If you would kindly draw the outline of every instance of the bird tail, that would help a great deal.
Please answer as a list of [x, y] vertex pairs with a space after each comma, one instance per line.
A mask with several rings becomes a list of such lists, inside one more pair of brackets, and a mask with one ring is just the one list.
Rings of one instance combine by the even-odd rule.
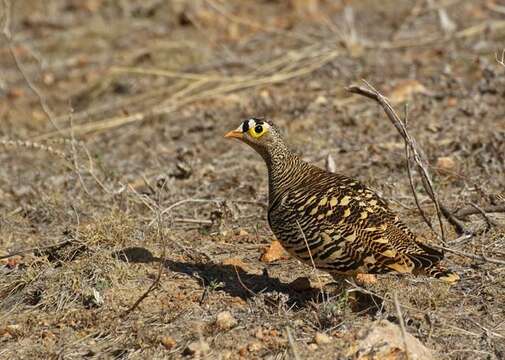
[[460, 279], [459, 275], [455, 272], [449, 269], [443, 267], [439, 265], [436, 265], [426, 269], [425, 270], [426, 275], [433, 277], [450, 284], [453, 284], [459, 281]]

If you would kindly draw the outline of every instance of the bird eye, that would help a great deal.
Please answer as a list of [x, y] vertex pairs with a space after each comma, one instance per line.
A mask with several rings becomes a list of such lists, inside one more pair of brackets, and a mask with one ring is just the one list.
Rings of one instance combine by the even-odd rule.
[[257, 125], [254, 129], [254, 131], [257, 133], [255, 134], [260, 134], [263, 130], [263, 126], [261, 125]]

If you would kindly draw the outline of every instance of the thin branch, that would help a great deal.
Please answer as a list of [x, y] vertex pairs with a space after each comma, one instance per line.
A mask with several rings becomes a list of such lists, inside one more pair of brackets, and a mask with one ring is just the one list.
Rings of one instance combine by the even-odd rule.
[[73, 130], [73, 122], [72, 113], [70, 113], [69, 120], [70, 118], [71, 138], [71, 147], [72, 155], [71, 160], [73, 164], [74, 169], [79, 181], [84, 191], [89, 198], [96, 202], [97, 202], [97, 200], [89, 191], [87, 187], [80, 171], [77, 154], [76, 147], [76, 143]]
[[404, 321], [400, 305], [398, 299], [397, 292], [394, 292], [393, 297], [395, 307], [400, 325], [400, 329], [401, 331], [404, 348], [406, 359], [409, 360], [409, 355], [406, 338], [407, 331], [406, 330]]
[[47, 118], [52, 124], [59, 133], [61, 130], [56, 123], [54, 114], [50, 108], [45, 97], [40, 90], [31, 80], [28, 75], [15, 50], [14, 44], [14, 40], [13, 35], [10, 29], [12, 13], [11, 15], [12, 8], [10, 0], [3, 0], [4, 6], [4, 18], [3, 35], [7, 42], [9, 52], [17, 68], [28, 86], [37, 97], [43, 111]]
[[501, 55], [501, 59], [498, 58], [498, 54], [496, 52], [495, 55], [496, 61], [501, 65], [505, 67], [505, 50], [504, 48]]
[[307, 239], [302, 228], [298, 221], [299, 220], [295, 220], [297, 224], [305, 243], [314, 271], [316, 271], [316, 276], [318, 280], [319, 286], [321, 290], [321, 292], [323, 288], [321, 280], [317, 273], [317, 269], [314, 261], [313, 258]]
[[139, 306], [142, 301], [159, 285], [164, 268], [165, 264], [166, 252], [166, 242], [164, 236], [163, 237], [162, 220], [161, 215], [159, 211], [157, 211], [157, 224], [158, 222], [157, 235], [158, 239], [162, 244], [163, 248], [162, 249], [162, 255], [159, 263], [157, 276], [150, 286], [137, 300], [134, 304], [121, 315], [122, 318], [126, 317]]
[[70, 239], [72, 240], [67, 240], [61, 241], [57, 243], [45, 246], [41, 246], [30, 248], [24, 249], [10, 253], [6, 255], [0, 256], [0, 260], [27, 253], [36, 251], [40, 251], [57, 247], [63, 246], [71, 243], [74, 242], [74, 239]]
[[183, 218], [174, 218], [173, 220], [174, 222], [185, 223], [199, 224], [212, 225], [214, 221], [206, 219], [201, 219]]
[[[174, 208], [184, 204], [187, 203], [207, 203], [212, 202], [219, 203], [219, 201], [218, 200], [208, 199], [203, 199], [187, 198], [189, 199], [184, 199], [176, 202], [161, 211], [160, 216], [162, 216], [169, 212]], [[153, 224], [154, 220], [148, 225], [150, 226]]]
[[[364, 96], [374, 100], [381, 105], [389, 119], [403, 138], [411, 153], [412, 158], [421, 176], [423, 187], [435, 206], [440, 227], [440, 231], [442, 240], [445, 244], [445, 232], [442, 217], [443, 213], [441, 209], [441, 205], [434, 191], [431, 176], [428, 170], [428, 162], [424, 153], [415, 140], [409, 133], [404, 122], [400, 120], [400, 119], [386, 97], [379, 93], [375, 88], [365, 81], [368, 88], [364, 88], [359, 86], [351, 86], [346, 89], [350, 92]], [[427, 224], [431, 227], [431, 223], [427, 222]], [[452, 216], [449, 212], [448, 217]]]
[[412, 173], [411, 162], [410, 148], [406, 142], [405, 144], [405, 152], [409, 182], [411, 189], [417, 208], [426, 224], [428, 225], [431, 230], [431, 231], [435, 233], [435, 231], [431, 222], [428, 218], [424, 210], [421, 206], [418, 197], [417, 192], [415, 189], [415, 185], [413, 175]]
[[505, 260], [503, 260], [492, 258], [486, 257], [488, 256], [474, 254], [458, 250], [453, 249], [445, 246], [442, 246], [434, 244], [429, 244], [435, 248], [449, 252], [455, 254], [459, 256], [470, 258], [475, 260], [502, 265], [505, 265]]
[[286, 333], [292, 354], [294, 359], [297, 360], [301, 360], [300, 356], [297, 350], [297, 348], [292, 335], [289, 327], [286, 327]]
[[[455, 212], [454, 211], [454, 216], [461, 219], [466, 217], [470, 215], [474, 215], [482, 212], [478, 210], [474, 207], [465, 207], [467, 208], [460, 209]], [[479, 209], [486, 213], [505, 213], [505, 205], [497, 205], [493, 206], [482, 207]]]
[[467, 233], [467, 231], [464, 226], [462, 222], [458, 220], [458, 219], [446, 206], [442, 205], [441, 208], [442, 213], [447, 220], [454, 228], [457, 234], [460, 235]]
[[2, 30], [4, 35], [7, 39], [11, 39], [12, 35], [10, 30], [11, 22], [11, 13], [12, 9], [11, 4], [9, 0], [3, 0], [4, 6], [4, 23], [3, 30]]
[[257, 294], [244, 284], [241, 278], [237, 269], [237, 266], [233, 265], [233, 267], [237, 277], [237, 279], [242, 288], [248, 292], [251, 296], [255, 297]]
[[488, 231], [492, 226], [497, 226], [496, 222], [490, 219], [484, 210], [476, 204], [472, 202], [470, 202], [470, 204], [484, 219], [486, 223], [486, 230], [484, 231]]
[[[255, 292], [245, 285], [241, 278], [236, 265], [233, 265], [233, 267], [237, 277], [237, 279], [241, 287], [249, 293], [252, 297], [256, 297], [257, 295]], [[264, 297], [265, 302], [269, 303], [272, 306], [276, 306], [276, 303], [272, 300], [267, 297]]]

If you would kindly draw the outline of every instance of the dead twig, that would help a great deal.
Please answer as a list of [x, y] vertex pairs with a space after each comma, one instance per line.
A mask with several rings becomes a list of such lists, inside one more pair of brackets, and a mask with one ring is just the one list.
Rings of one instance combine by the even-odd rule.
[[255, 297], [257, 294], [244, 284], [241, 278], [237, 269], [237, 266], [233, 265], [233, 267], [237, 277], [237, 279], [242, 288], [248, 292], [251, 296]]
[[[54, 114], [50, 108], [45, 97], [38, 87], [32, 82], [27, 73], [17, 54], [14, 46], [14, 42], [13, 35], [10, 29], [12, 13], [11, 15], [12, 8], [10, 0], [3, 0], [4, 6], [4, 24], [2, 33], [8, 45], [8, 49], [11, 56], [14, 61], [16, 67], [19, 71], [28, 86], [37, 97], [43, 111], [47, 118], [52, 124], [59, 133], [60, 129], [56, 123], [54, 119]], [[26, 50], [28, 48], [25, 46]]]
[[406, 338], [407, 331], [406, 330], [404, 321], [400, 305], [398, 299], [397, 293], [395, 292], [394, 291], [393, 298], [395, 307], [400, 325], [400, 326], [405, 353], [406, 359], [409, 360], [409, 355]]
[[200, 224], [211, 225], [213, 224], [213, 220], [201, 219], [182, 218], [174, 218], [173, 220], [174, 222], [185, 223]]
[[0, 145], [9, 148], [22, 148], [20, 147], [31, 149], [44, 151], [48, 153], [59, 157], [65, 161], [65, 164], [72, 168], [70, 162], [70, 161], [65, 153], [50, 146], [42, 144], [37, 142], [18, 140], [0, 140]]
[[483, 212], [486, 213], [505, 213], [505, 205], [494, 205], [496, 206], [479, 207], [481, 208], [477, 209], [474, 207], [467, 207], [460, 209], [455, 212], [454, 211], [454, 216], [458, 218], [463, 219], [468, 216], [478, 214]]
[[[500, 60], [498, 57], [498, 55], [496, 52], [495, 55], [496, 61], [501, 65], [505, 67], [505, 49], [503, 49]], [[505, 10], [505, 7], [503, 7], [504, 8]]]
[[493, 331], [486, 327], [480, 324], [480, 323], [468, 316], [467, 315], [466, 319], [470, 321], [483, 330], [484, 330], [487, 336], [494, 337], [492, 336], [503, 339], [505, 338], [505, 336], [502, 335]]
[[323, 288], [321, 280], [317, 273], [317, 269], [314, 261], [312, 255], [309, 245], [303, 230], [300, 225], [297, 219], [296, 221], [297, 225], [304, 240], [311, 262], [314, 271], [316, 272], [316, 276], [318, 280], [319, 286], [321, 290], [321, 292]]
[[505, 14], [505, 6], [496, 4], [492, 2], [487, 2], [486, 5], [486, 7], [490, 10], [500, 14]]
[[[165, 115], [175, 112], [183, 106], [194, 102], [212, 98], [235, 91], [276, 83], [284, 82], [294, 78], [304, 76], [320, 68], [340, 55], [339, 51], [331, 48], [323, 48], [317, 49], [312, 45], [301, 50], [299, 55], [292, 57], [284, 55], [266, 65], [274, 64], [273, 68], [268, 70], [268, 74], [249, 79], [237, 77], [237, 81], [215, 81], [211, 84], [205, 79], [196, 80], [188, 85], [189, 96], [184, 90], [184, 96], [177, 94], [172, 95], [163, 103], [153, 107], [146, 111], [137, 112], [124, 116], [117, 116], [105, 119], [88, 122], [84, 124], [74, 126], [74, 135], [80, 135], [92, 132], [104, 131], [133, 123], [155, 118], [159, 115]], [[71, 132], [68, 127], [60, 131], [47, 133], [37, 137], [37, 140], [45, 139]]]
[[[237, 277], [237, 279], [241, 287], [245, 290], [253, 297], [257, 296], [257, 294], [255, 292], [245, 285], [241, 278], [237, 269], [237, 266], [233, 265], [233, 267]], [[265, 302], [269, 303], [272, 306], [276, 306], [277, 304], [272, 300], [267, 297], [264, 297]]]
[[74, 242], [74, 238], [70, 240], [66, 240], [58, 242], [57, 243], [45, 246], [41, 246], [30, 248], [24, 249], [10, 253], [6, 255], [0, 256], [0, 260], [23, 254], [37, 251], [42, 252], [40, 251], [58, 247], [67, 245]]
[[457, 217], [453, 215], [453, 214], [446, 206], [442, 205], [440, 209], [442, 213], [447, 220], [453, 227], [454, 228], [456, 233], [459, 235], [467, 233], [467, 231], [465, 227], [461, 221], [459, 221]]
[[484, 262], [492, 263], [501, 265], [505, 265], [505, 260], [503, 260], [492, 258], [486, 257], [488, 256], [474, 254], [454, 249], [444, 246], [442, 246], [434, 244], [429, 244], [435, 248], [449, 252], [459, 256], [465, 257]]
[[292, 337], [291, 331], [289, 327], [286, 327], [286, 333], [288, 340], [289, 345], [294, 359], [296, 360], [300, 360], [301, 359], [296, 346], [293, 336]]
[[158, 210], [156, 214], [157, 216], [157, 225], [158, 223], [157, 231], [157, 235], [158, 239], [162, 244], [162, 253], [158, 267], [158, 271], [157, 275], [155, 279], [149, 287], [136, 301], [136, 302], [121, 315], [122, 319], [126, 317], [139, 306], [142, 301], [159, 285], [165, 264], [166, 250], [166, 243], [165, 239], [163, 235], [162, 226], [162, 219], [161, 215]]
[[423, 208], [421, 207], [417, 193], [415, 189], [415, 184], [412, 171], [411, 163], [410, 158], [411, 160], [411, 154], [410, 149], [407, 143], [405, 143], [405, 154], [407, 161], [407, 172], [409, 180], [410, 187], [417, 207], [423, 219], [434, 233], [434, 229], [431, 222], [427, 216]]
[[[401, 121], [386, 97], [379, 93], [375, 88], [365, 81], [368, 88], [364, 88], [359, 86], [351, 86], [346, 89], [350, 92], [364, 96], [374, 100], [381, 105], [389, 119], [403, 138], [408, 149], [406, 152], [413, 160], [421, 177], [423, 186], [426, 192], [432, 201], [434, 203], [440, 228], [440, 233], [443, 243], [445, 243], [445, 234], [444, 225], [442, 219], [442, 215], [449, 218], [453, 216], [450, 213], [444, 214], [441, 209], [441, 205], [433, 188], [433, 183], [428, 168], [428, 163], [425, 154], [414, 139], [407, 130], [405, 122]], [[415, 202], [419, 210], [429, 227], [433, 230], [431, 224], [427, 219], [417, 201]], [[407, 158], [407, 163], [411, 159]]]
[[470, 202], [470, 204], [484, 219], [486, 223], [486, 227], [485, 231], [488, 231], [493, 226], [497, 226], [496, 222], [492, 220], [489, 218], [484, 210], [476, 204], [472, 202]]
[[[218, 200], [208, 199], [203, 199], [187, 198], [189, 199], [185, 199], [178, 201], [167, 207], [160, 212], [160, 216], [163, 216], [169, 212], [176, 207], [188, 203], [207, 203], [211, 202], [218, 203], [220, 202]], [[154, 223], [154, 220], [149, 223], [149, 227], [150, 226]]]

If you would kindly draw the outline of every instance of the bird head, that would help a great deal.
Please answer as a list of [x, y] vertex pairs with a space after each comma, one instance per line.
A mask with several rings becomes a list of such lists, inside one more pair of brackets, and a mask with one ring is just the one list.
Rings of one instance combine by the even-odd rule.
[[272, 153], [278, 150], [284, 150], [285, 146], [278, 130], [271, 122], [256, 118], [251, 118], [241, 123], [239, 127], [225, 134], [225, 138], [235, 138], [244, 142], [250, 146], [265, 158], [271, 157]]

